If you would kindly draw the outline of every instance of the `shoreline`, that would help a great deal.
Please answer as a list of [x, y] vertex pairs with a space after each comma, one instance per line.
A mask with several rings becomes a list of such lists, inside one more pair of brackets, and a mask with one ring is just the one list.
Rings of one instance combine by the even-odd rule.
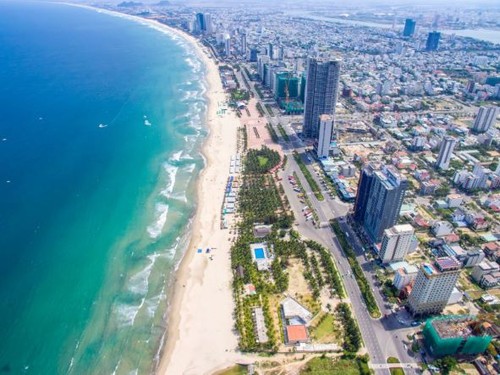
[[[159, 364], [154, 372], [160, 374], [209, 374], [234, 364], [237, 339], [232, 329], [232, 313], [234, 309], [230, 285], [232, 278], [229, 255], [230, 247], [228, 231], [220, 230], [220, 212], [225, 184], [228, 176], [230, 156], [236, 153], [236, 133], [239, 119], [230, 111], [223, 118], [216, 115], [218, 102], [226, 100], [227, 96], [222, 87], [217, 65], [197, 39], [186, 33], [153, 20], [146, 20], [156, 26], [163, 27], [189, 43], [195, 50], [198, 57], [202, 60], [205, 70], [207, 110], [205, 114], [206, 127], [208, 135], [199, 151], [206, 163], [198, 178], [196, 191], [197, 205], [193, 220], [191, 239], [175, 273], [168, 312], [167, 329]], [[222, 330], [215, 326], [218, 344], [226, 347], [223, 352], [214, 352], [212, 336], [193, 334], [182, 336], [181, 332], [190, 331], [195, 319], [199, 323], [206, 319], [214, 323], [214, 317], [207, 317], [209, 305], [204, 306], [203, 295], [211, 292], [214, 281], [218, 281], [218, 289], [225, 294], [229, 315], [217, 320], [227, 326]], [[204, 254], [197, 254], [194, 250], [200, 246], [204, 249], [208, 244], [202, 243], [212, 237], [209, 246], [216, 249], [215, 261], [207, 261], [206, 256], [200, 263], [194, 258]], [[215, 271], [216, 262], [220, 262], [217, 272], [213, 273], [215, 279], [206, 274], [209, 266]], [[217, 310], [220, 305], [214, 303], [212, 296], [208, 296], [207, 302]], [[189, 310], [192, 306], [193, 314], [186, 318], [180, 310]], [[203, 222], [211, 217], [207, 230], [203, 228]], [[205, 362], [195, 359], [205, 356]], [[206, 188], [205, 181], [214, 186]], [[215, 233], [221, 238], [213, 238]], [[231, 126], [224, 130], [222, 126]], [[217, 149], [217, 156], [213, 153]]]
[[[156, 374], [210, 374], [245, 360], [243, 355], [236, 352], [237, 342], [233, 321], [234, 304], [231, 286], [232, 277], [230, 257], [230, 249], [231, 245], [229, 231], [220, 229], [221, 206], [229, 171], [230, 157], [236, 153], [237, 132], [240, 122], [235, 113], [228, 111], [221, 117], [217, 114], [218, 104], [227, 101], [227, 95], [223, 89], [217, 65], [206, 48], [194, 37], [182, 31], [154, 20], [84, 4], [64, 3], [68, 5], [81, 7], [123, 18], [149, 26], [172, 37], [181, 39], [189, 45], [203, 65], [203, 78], [206, 90], [204, 94], [207, 106], [205, 114], [205, 127], [207, 134], [199, 150], [205, 164], [196, 181], [196, 207], [191, 223], [188, 244], [175, 266], [175, 270], [166, 285], [169, 301], [163, 320], [166, 330], [159, 341], [157, 354], [151, 359], [151, 369]], [[211, 261], [204, 249], [209, 247], [213, 248]], [[203, 248], [203, 253], [197, 253], [197, 248]]]

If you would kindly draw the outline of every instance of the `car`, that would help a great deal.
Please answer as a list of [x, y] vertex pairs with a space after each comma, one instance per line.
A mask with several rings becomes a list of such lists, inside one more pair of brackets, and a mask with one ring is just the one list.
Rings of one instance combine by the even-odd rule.
[[415, 327], [420, 325], [421, 323], [418, 321], [413, 321], [411, 324], [411, 326]]

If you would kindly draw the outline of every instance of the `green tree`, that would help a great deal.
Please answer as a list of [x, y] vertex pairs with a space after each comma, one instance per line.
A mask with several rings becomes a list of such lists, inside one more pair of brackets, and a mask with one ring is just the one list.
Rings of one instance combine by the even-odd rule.
[[456, 359], [457, 358], [455, 358], [451, 356], [447, 356], [442, 358], [435, 361], [434, 362], [435, 366], [439, 368], [442, 372], [442, 374], [446, 375], [450, 373], [453, 369], [455, 369], [458, 363]]

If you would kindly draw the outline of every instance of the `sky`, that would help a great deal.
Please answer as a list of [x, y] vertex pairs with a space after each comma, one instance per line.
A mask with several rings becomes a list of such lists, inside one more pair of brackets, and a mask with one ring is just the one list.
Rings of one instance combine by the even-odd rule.
[[[199, 4], [210, 5], [231, 4], [240, 6], [246, 3], [258, 3], [267, 4], [274, 3], [277, 5], [282, 5], [286, 3], [308, 5], [325, 5], [330, 4], [336, 6], [350, 6], [355, 5], [359, 7], [363, 5], [370, 6], [378, 5], [383, 6], [411, 5], [415, 6], [424, 5], [434, 5], [439, 4], [446, 5], [450, 7], [457, 7], [455, 6], [476, 8], [480, 6], [492, 7], [493, 6], [500, 9], [500, 0], [453, 0], [452, 5], [450, 4], [450, 0], [168, 0], [176, 4]], [[122, 0], [76, 0], [80, 2], [105, 3], [118, 3]], [[159, 0], [124, 0], [131, 1], [147, 4], [153, 4], [159, 2]]]

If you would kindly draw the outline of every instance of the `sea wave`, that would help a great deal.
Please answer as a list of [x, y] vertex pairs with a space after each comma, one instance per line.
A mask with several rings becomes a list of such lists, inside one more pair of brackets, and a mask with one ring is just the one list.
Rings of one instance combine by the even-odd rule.
[[164, 254], [159, 253], [155, 253], [147, 256], [148, 264], [140, 271], [131, 277], [129, 281], [129, 285], [128, 289], [133, 293], [143, 296], [147, 295], [149, 286], [149, 278], [157, 259]]
[[196, 164], [194, 163], [190, 163], [192, 164], [188, 164], [184, 169], [187, 173], [191, 174], [194, 170], [196, 168]]
[[156, 203], [156, 217], [154, 223], [147, 227], [147, 231], [152, 239], [156, 239], [161, 233], [165, 225], [167, 218], [168, 214], [169, 206], [168, 204], [160, 203]]
[[[176, 176], [179, 169], [179, 167], [174, 165], [168, 162], [163, 165], [164, 169], [167, 173], [167, 184], [165, 188], [160, 192], [161, 195], [168, 198], [172, 193], [175, 185], [176, 180]], [[182, 152], [182, 150], [179, 156], [179, 157], [179, 159]]]
[[132, 305], [128, 304], [120, 303], [115, 306], [115, 313], [117, 317], [118, 322], [120, 326], [132, 326], [134, 323], [138, 313], [144, 304], [145, 302], [145, 298], [142, 298], [140, 303], [137, 305]]

